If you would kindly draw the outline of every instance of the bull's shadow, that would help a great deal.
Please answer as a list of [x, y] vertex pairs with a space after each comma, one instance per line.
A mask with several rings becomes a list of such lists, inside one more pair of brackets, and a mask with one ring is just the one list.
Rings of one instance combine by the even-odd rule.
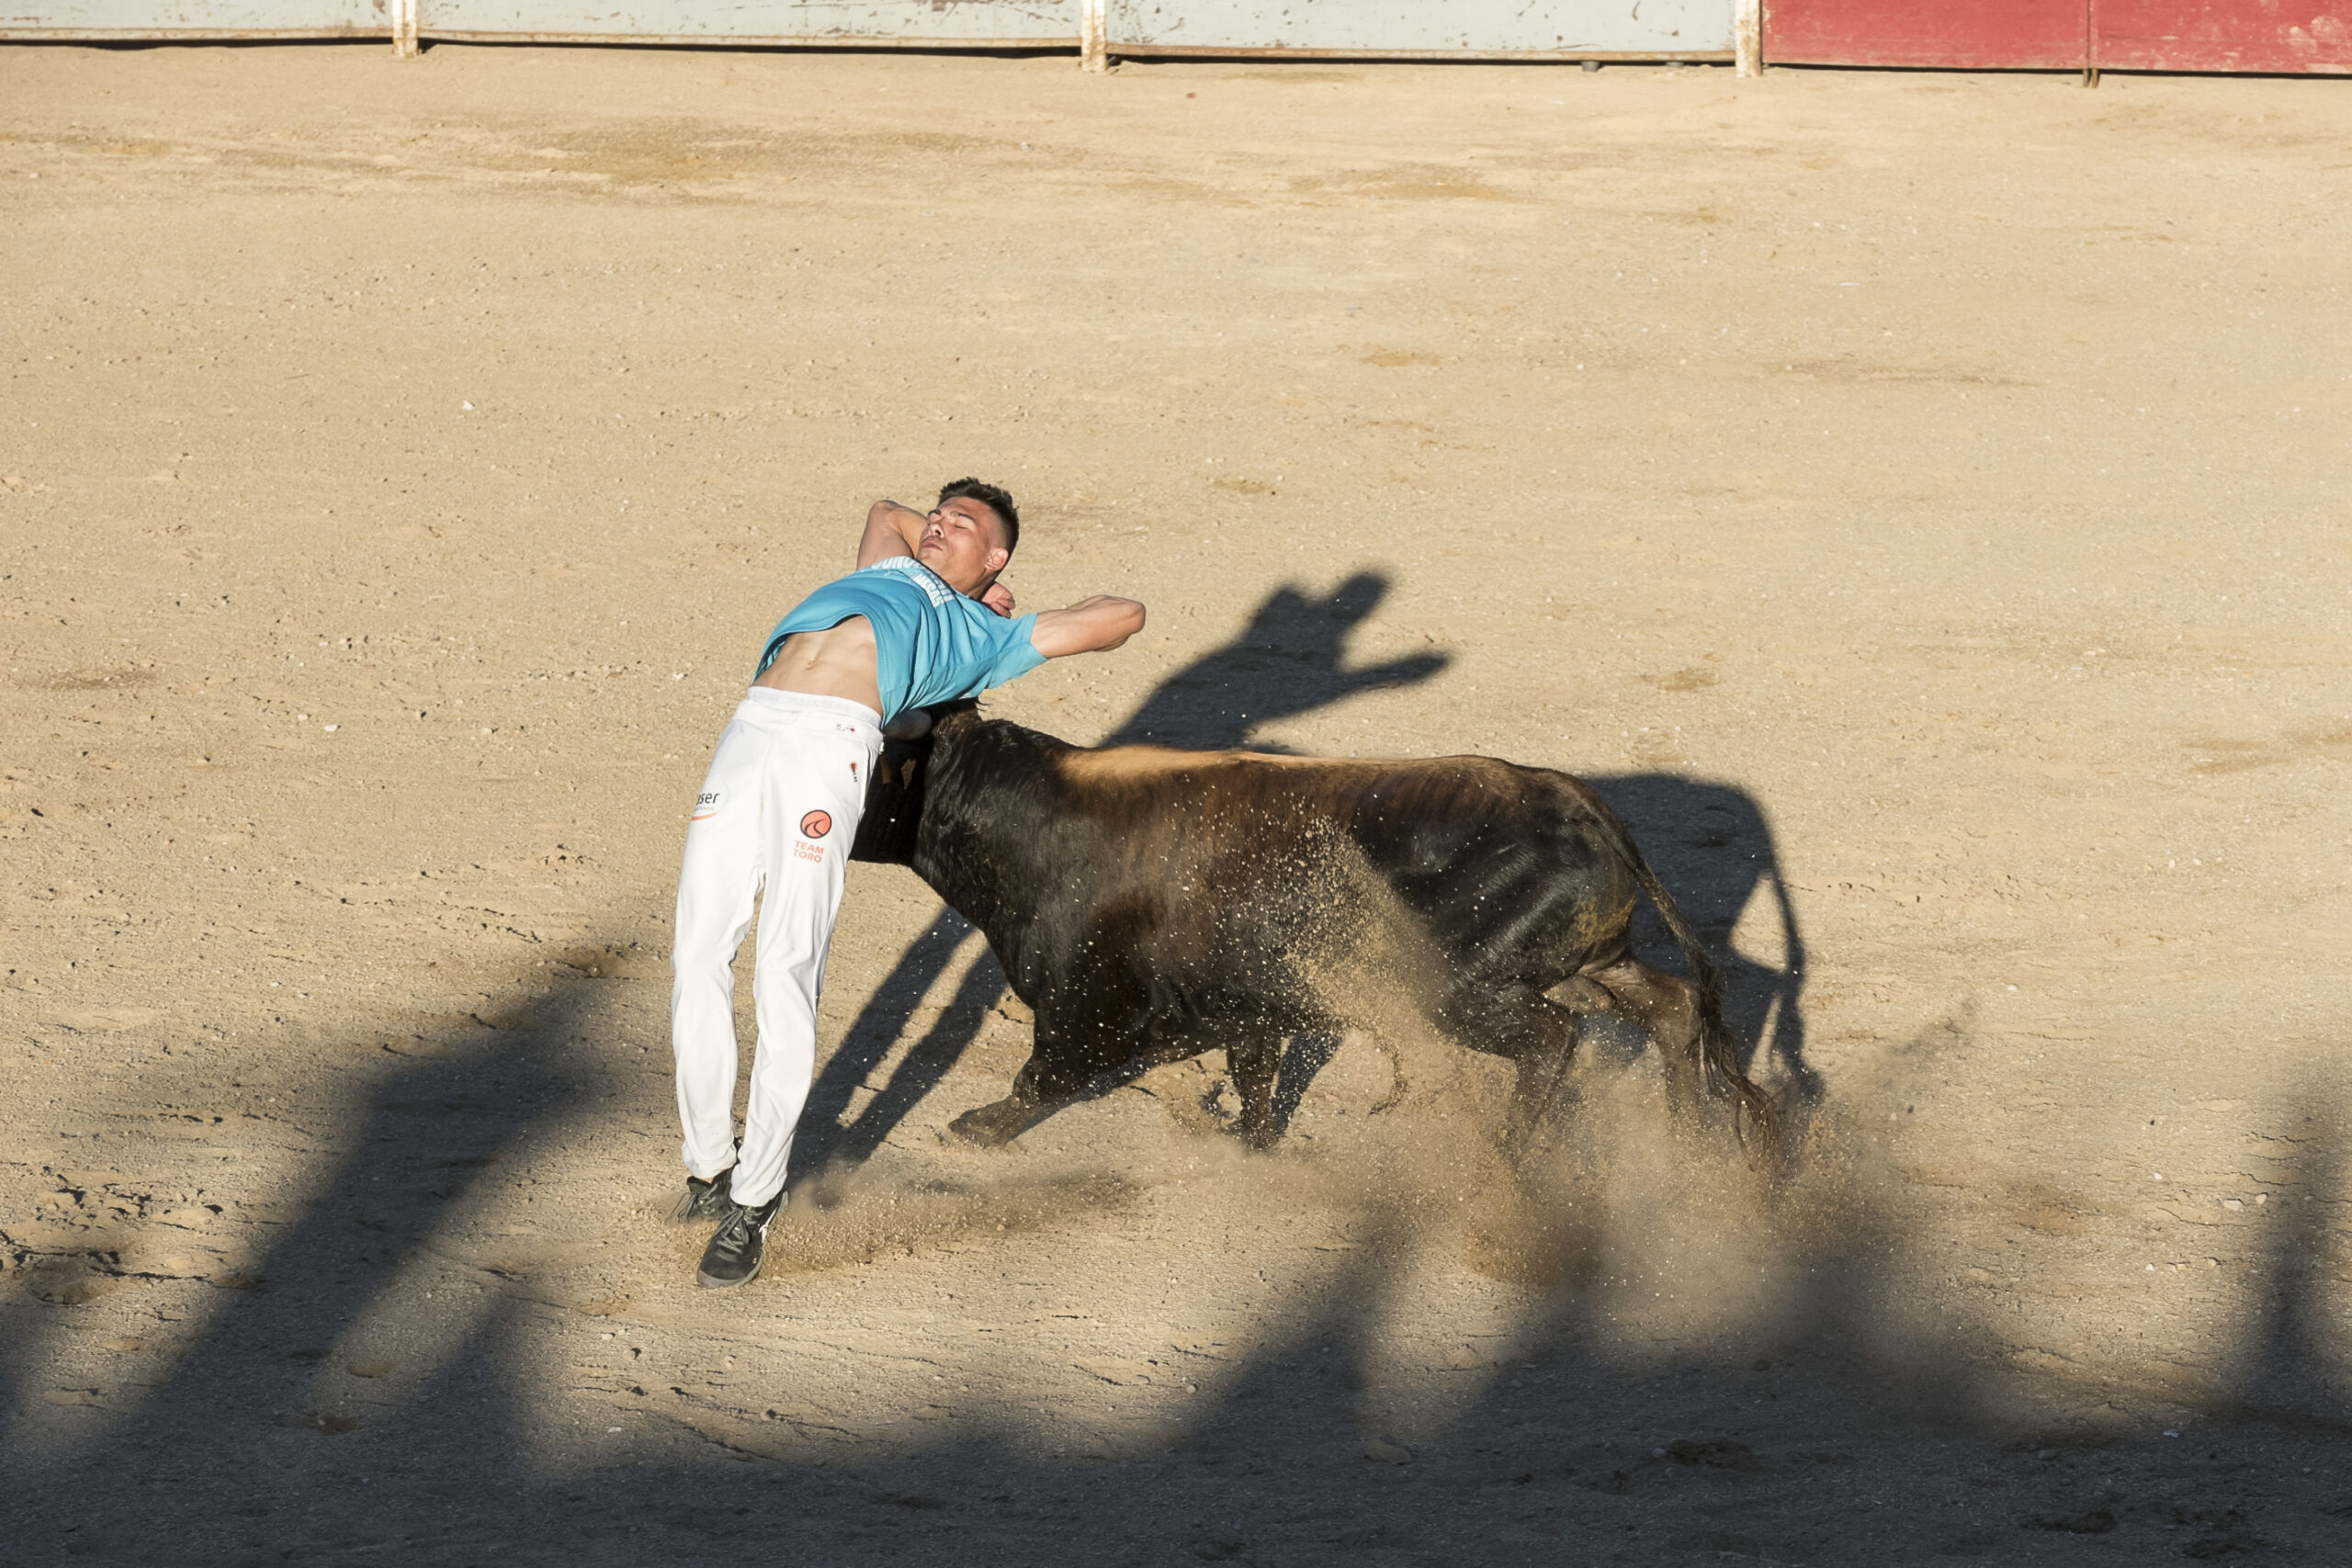
[[[1821, 1082], [1805, 1059], [1803, 991], [1806, 975], [1806, 949], [1769, 820], [1758, 800], [1738, 787], [1669, 773], [1586, 776], [1626, 821], [1638, 844], [1713, 954], [1723, 977], [1725, 1017], [1745, 1069], [1754, 1077], [1776, 1064], [1783, 1083], [1778, 1093], [1785, 1107], [1802, 1116], [1821, 1099]], [[1744, 953], [1731, 946], [1731, 932], [1758, 898], [1767, 899], [1767, 945], [1780, 948], [1779, 959]], [[1636, 947], [1655, 955], [1672, 953], [1672, 942], [1656, 911], [1644, 904], [1634, 928]]]
[[[1367, 665], [1352, 663], [1347, 644], [1392, 591], [1388, 577], [1360, 570], [1324, 595], [1286, 584], [1268, 595], [1236, 636], [1164, 680], [1102, 744], [1157, 743], [1196, 749], [1280, 749], [1257, 740], [1256, 730], [1364, 693], [1417, 684], [1446, 669], [1452, 656], [1434, 651]], [[854, 1121], [844, 1117], [849, 1101], [899, 1040], [917, 1004], [972, 944], [973, 928], [953, 910], [944, 910], [906, 948], [817, 1077], [796, 1144], [803, 1168], [866, 1160], [970, 1044], [1006, 987], [995, 957], [982, 946], [937, 1022], [905, 1055], [882, 1089]], [[1331, 1046], [1301, 1041], [1286, 1055], [1278, 1114], [1286, 1115]]]

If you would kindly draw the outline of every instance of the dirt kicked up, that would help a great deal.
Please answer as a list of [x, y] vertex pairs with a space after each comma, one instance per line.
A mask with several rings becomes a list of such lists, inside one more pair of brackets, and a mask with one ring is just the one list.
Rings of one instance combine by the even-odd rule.
[[[0, 1485], [23, 1561], [531, 1562], [2334, 1562], [2352, 1537], [2346, 1068], [2352, 441], [2352, 96], [2341, 83], [1631, 70], [1159, 64], [1085, 79], [1066, 61], [439, 48], [409, 63], [370, 48], [0, 50]], [[1293, 1043], [1280, 1148], [1240, 1151], [1217, 1056], [1069, 1109], [997, 1156], [943, 1145], [946, 1121], [1003, 1093], [1028, 1032], [977, 939], [902, 870], [859, 868], [832, 955], [820, 1081], [767, 1276], [724, 1296], [693, 1290], [666, 1054], [666, 926], [684, 818], [714, 738], [774, 617], [849, 561], [865, 503], [970, 471], [1011, 487], [1029, 523], [1009, 581], [1032, 607], [1102, 589], [1153, 606], [1144, 637], [1010, 687], [995, 710], [1055, 734], [1345, 754], [1496, 753], [1593, 779], [1727, 963], [1735, 1032], [1792, 1122], [1792, 1170], [1768, 1200], [1724, 1141], [1667, 1136], [1653, 1064], [1624, 1039], [1595, 1039], [1546, 1154], [1515, 1175], [1496, 1158], [1505, 1065], [1372, 1035]]]

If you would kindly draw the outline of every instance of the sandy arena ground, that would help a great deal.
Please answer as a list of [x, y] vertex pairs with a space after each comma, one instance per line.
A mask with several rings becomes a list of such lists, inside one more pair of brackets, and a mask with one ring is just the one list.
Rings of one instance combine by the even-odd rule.
[[[0, 1470], [7, 1562], [2345, 1562], [2352, 1553], [2352, 1128], [2346, 1120], [2352, 734], [2352, 87], [2333, 82], [1649, 71], [1160, 63], [1086, 79], [1069, 61], [440, 48], [412, 63], [369, 47], [0, 51]], [[1804, 1136], [1782, 1194], [1766, 1203], [1725, 1145], [1667, 1140], [1650, 1057], [1599, 1037], [1554, 1148], [1515, 1184], [1496, 1162], [1498, 1064], [1397, 1039], [1295, 1047], [1293, 1134], [1269, 1157], [1237, 1151], [1216, 1056], [1071, 1109], [993, 1156], [943, 1145], [947, 1119], [1003, 1091], [1029, 1032], [981, 944], [904, 870], [858, 867], [832, 957], [822, 1070], [767, 1275], [728, 1295], [691, 1287], [701, 1235], [663, 1223], [679, 1178], [666, 1050], [666, 932], [684, 814], [763, 630], [804, 591], [847, 568], [865, 504], [974, 470], [1013, 488], [1029, 525], [1011, 581], [1031, 608], [1109, 590], [1153, 606], [1144, 637], [1004, 690], [993, 710], [1058, 734], [1371, 754], [1498, 753], [1596, 779], [1732, 964], [1736, 1025]]]

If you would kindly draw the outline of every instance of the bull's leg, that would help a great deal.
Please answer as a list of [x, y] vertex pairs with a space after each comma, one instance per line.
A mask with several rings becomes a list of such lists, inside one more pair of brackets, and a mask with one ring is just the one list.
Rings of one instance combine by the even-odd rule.
[[1625, 1015], [1646, 1032], [1660, 1055], [1667, 1078], [1670, 1101], [1677, 1115], [1694, 1123], [1704, 1099], [1705, 1072], [1698, 993], [1690, 981], [1650, 968], [1628, 957], [1601, 969], [1587, 971], [1583, 977], [1602, 987]]
[[1002, 1146], [1085, 1089], [1091, 1077], [1067, 1042], [1048, 1033], [1040, 1026], [1031, 1057], [1015, 1079], [1007, 1098], [966, 1112], [950, 1122], [949, 1131], [967, 1141], [987, 1147]]
[[1262, 1149], [1272, 1146], [1283, 1134], [1275, 1112], [1275, 1090], [1281, 1057], [1281, 1039], [1252, 1036], [1229, 1042], [1227, 1046], [1228, 1072], [1242, 1104], [1237, 1132], [1253, 1148]]
[[1042, 1111], [1036, 1103], [1017, 1091], [997, 1101], [967, 1111], [950, 1122], [949, 1131], [961, 1139], [983, 1147], [998, 1147], [1009, 1143], [1037, 1120]]
[[1540, 1127], [1572, 1065], [1579, 1030], [1577, 1014], [1521, 982], [1484, 989], [1465, 988], [1450, 1000], [1441, 1014], [1449, 1032], [1464, 1046], [1512, 1058], [1518, 1071], [1504, 1140], [1507, 1148], [1522, 1149]]

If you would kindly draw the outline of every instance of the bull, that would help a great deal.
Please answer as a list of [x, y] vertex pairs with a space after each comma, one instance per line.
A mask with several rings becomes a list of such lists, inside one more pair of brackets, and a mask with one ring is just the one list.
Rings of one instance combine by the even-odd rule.
[[[1004, 1099], [957, 1116], [950, 1130], [979, 1145], [1003, 1145], [1064, 1104], [1155, 1066], [1222, 1046], [1241, 1106], [1238, 1133], [1260, 1148], [1280, 1138], [1274, 1083], [1285, 1038], [1363, 1023], [1368, 991], [1401, 998], [1447, 1039], [1516, 1065], [1506, 1142], [1527, 1138], [1567, 1073], [1584, 1016], [1611, 1010], [1644, 1030], [1663, 1060], [1671, 1102], [1687, 1117], [1712, 1097], [1730, 1102], [1735, 1128], [1753, 1154], [1772, 1149], [1774, 1108], [1736, 1060], [1710, 955], [1613, 811], [1587, 784], [1564, 773], [1478, 756], [1373, 761], [1130, 746], [1087, 749], [979, 712], [968, 702], [944, 706], [923, 739], [890, 742], [873, 779], [852, 858], [907, 865], [988, 938], [1013, 991], [1035, 1013], [1034, 1050]], [[1629, 942], [1637, 893], [1650, 898], [1680, 951], [1689, 979], [1639, 963]]]

